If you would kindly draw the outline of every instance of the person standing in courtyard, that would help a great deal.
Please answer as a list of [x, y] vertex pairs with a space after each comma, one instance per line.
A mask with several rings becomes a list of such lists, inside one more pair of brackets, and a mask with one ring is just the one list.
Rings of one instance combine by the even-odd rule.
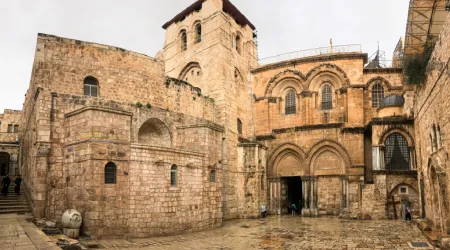
[[11, 180], [7, 174], [3, 179], [1, 184], [2, 188], [1, 193], [5, 196], [7, 196], [8, 191]]
[[411, 211], [409, 207], [407, 205], [405, 208], [405, 220], [408, 221], [408, 220], [411, 221]]
[[16, 186], [15, 187], [15, 192], [18, 196], [20, 194], [20, 190], [22, 179], [20, 175], [18, 176], [17, 176], [14, 182]]
[[266, 216], [266, 209], [265, 204], [262, 204], [261, 209], [261, 214], [262, 218], [265, 218]]
[[293, 202], [292, 203], [291, 208], [292, 214], [292, 216], [295, 216], [296, 214], [297, 208], [295, 203]]

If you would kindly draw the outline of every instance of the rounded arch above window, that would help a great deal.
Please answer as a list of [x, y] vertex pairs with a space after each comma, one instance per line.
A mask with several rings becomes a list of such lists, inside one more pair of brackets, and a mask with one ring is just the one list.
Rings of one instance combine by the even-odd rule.
[[97, 79], [95, 77], [91, 76], [87, 76], [84, 80], [84, 94], [85, 96], [98, 97], [98, 93], [99, 83]]
[[140, 128], [138, 134], [138, 142], [141, 144], [151, 145], [154, 146], [171, 147], [171, 135], [169, 130], [165, 124], [160, 120], [156, 118], [151, 118], [144, 123]]

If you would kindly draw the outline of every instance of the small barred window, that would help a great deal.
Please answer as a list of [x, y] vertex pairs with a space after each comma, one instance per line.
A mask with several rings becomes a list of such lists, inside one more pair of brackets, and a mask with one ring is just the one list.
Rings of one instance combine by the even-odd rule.
[[215, 170], [211, 170], [210, 175], [210, 182], [216, 182], [216, 171]]
[[331, 86], [327, 85], [325, 85], [322, 90], [322, 110], [327, 110], [332, 109], [332, 90]]
[[285, 101], [285, 113], [286, 115], [291, 114], [295, 114], [296, 112], [296, 94], [294, 90], [288, 90], [290, 91], [286, 94]]
[[110, 162], [106, 164], [104, 172], [105, 182], [105, 184], [116, 184], [116, 165], [112, 162]]
[[378, 82], [376, 83], [375, 83], [372, 89], [372, 107], [375, 108], [379, 107], [381, 103], [384, 98], [384, 89], [382, 85]]

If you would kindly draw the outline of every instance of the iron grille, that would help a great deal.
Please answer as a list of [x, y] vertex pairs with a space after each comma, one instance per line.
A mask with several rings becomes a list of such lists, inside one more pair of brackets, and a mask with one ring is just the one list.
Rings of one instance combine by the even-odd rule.
[[215, 170], [212, 170], [210, 173], [210, 182], [216, 182], [216, 174]]
[[110, 162], [106, 164], [105, 169], [105, 184], [116, 184], [116, 166], [114, 163]]
[[295, 114], [296, 112], [296, 94], [294, 90], [290, 90], [286, 95], [285, 102], [285, 112], [287, 115], [290, 114]]
[[322, 92], [322, 110], [327, 110], [332, 109], [332, 90], [331, 86], [327, 85], [323, 87]]
[[174, 165], [171, 167], [170, 178], [171, 187], [176, 187], [177, 185], [177, 167], [178, 166]]
[[410, 170], [410, 154], [407, 142], [405, 138], [401, 134], [397, 133], [393, 133], [388, 136], [385, 142], [385, 162], [387, 170]]
[[375, 83], [372, 89], [372, 107], [375, 108], [379, 107], [381, 103], [384, 98], [384, 90], [383, 86], [379, 83], [377, 83], [379, 82]]

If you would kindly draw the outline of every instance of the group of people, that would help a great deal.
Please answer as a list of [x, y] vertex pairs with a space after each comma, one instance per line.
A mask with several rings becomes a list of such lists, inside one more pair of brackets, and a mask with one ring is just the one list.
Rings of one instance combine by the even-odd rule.
[[[7, 174], [3, 179], [1, 183], [1, 193], [3, 196], [7, 196], [8, 194], [9, 187], [11, 182], [11, 179]], [[14, 190], [17, 195], [21, 194], [20, 193], [20, 188], [22, 181], [22, 179], [20, 175], [16, 177], [16, 178], [14, 181], [15, 186]]]

